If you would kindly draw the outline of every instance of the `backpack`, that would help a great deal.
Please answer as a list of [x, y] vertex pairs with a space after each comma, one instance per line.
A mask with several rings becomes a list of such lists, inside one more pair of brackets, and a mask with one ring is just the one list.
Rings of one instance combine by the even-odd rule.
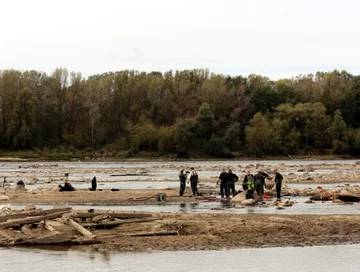
[[193, 171], [190, 177], [190, 181], [195, 182], [196, 181], [197, 183], [198, 179], [198, 175], [196, 171]]

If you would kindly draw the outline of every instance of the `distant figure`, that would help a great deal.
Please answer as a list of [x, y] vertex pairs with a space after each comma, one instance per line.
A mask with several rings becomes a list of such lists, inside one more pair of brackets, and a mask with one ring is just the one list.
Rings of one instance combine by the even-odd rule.
[[265, 177], [270, 177], [267, 174], [259, 170], [257, 174], [254, 175], [255, 185], [255, 189], [259, 197], [259, 201], [262, 201], [262, 198], [264, 193], [265, 181]]
[[25, 190], [25, 183], [21, 180], [17, 182], [15, 188], [15, 190]]
[[183, 196], [185, 189], [186, 185], [186, 181], [187, 175], [191, 172], [186, 171], [184, 174], [184, 169], [182, 168], [179, 173], [180, 187], [179, 196]]
[[62, 186], [63, 185], [59, 185], [60, 190], [59, 190], [60, 192], [65, 191], [75, 191], [75, 189], [70, 183], [68, 180], [66, 180], [64, 185]]
[[238, 176], [237, 175], [233, 173], [231, 169], [228, 169], [227, 178], [227, 189], [229, 197], [230, 195], [230, 191], [231, 191], [233, 198], [237, 193], [235, 189], [235, 184], [238, 180]]
[[228, 177], [228, 173], [226, 172], [225, 168], [223, 168], [221, 173], [217, 182], [217, 186], [220, 181], [220, 190], [221, 198], [224, 198], [224, 194], [225, 195], [227, 199], [229, 196], [229, 192], [227, 186]]
[[95, 176], [94, 176], [91, 183], [92, 185], [91, 189], [90, 187], [89, 190], [92, 191], [96, 191], [97, 187], [97, 181]]
[[197, 185], [199, 180], [197, 172], [195, 171], [193, 167], [191, 167], [190, 175], [189, 178], [190, 182], [193, 195], [194, 196], [199, 196], [199, 191], [198, 193]]
[[281, 191], [283, 176], [279, 173], [277, 169], [274, 170], [275, 178], [275, 182], [276, 188], [277, 198], [278, 202], [281, 198]]
[[243, 189], [246, 190], [246, 199], [254, 199], [254, 198], [253, 194], [255, 189], [254, 182], [254, 176], [249, 172], [251, 171], [247, 170], [243, 182]]

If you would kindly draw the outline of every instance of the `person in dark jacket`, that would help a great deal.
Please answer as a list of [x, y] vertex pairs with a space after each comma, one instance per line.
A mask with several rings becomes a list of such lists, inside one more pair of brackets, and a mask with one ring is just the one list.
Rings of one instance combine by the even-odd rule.
[[186, 180], [187, 174], [190, 172], [185, 172], [183, 168], [182, 168], [179, 173], [180, 187], [179, 196], [183, 196], [185, 190], [186, 184]]
[[246, 199], [254, 199], [254, 198], [253, 194], [255, 189], [254, 182], [254, 176], [249, 172], [251, 171], [247, 170], [243, 182], [243, 189], [246, 190]]
[[228, 174], [225, 169], [224, 167], [222, 170], [222, 172], [219, 177], [219, 179], [216, 184], [218, 185], [220, 181], [220, 188], [221, 198], [224, 198], [224, 194], [225, 195], [227, 199], [229, 196], [229, 194], [227, 186], [227, 180]]
[[281, 198], [281, 191], [283, 176], [279, 173], [277, 169], [274, 170], [275, 178], [275, 182], [276, 188], [277, 198], [278, 202]]
[[92, 191], [96, 191], [97, 187], [97, 180], [95, 176], [94, 176], [91, 183], [92, 185], [91, 189], [90, 187], [89, 190]]
[[262, 197], [264, 193], [265, 182], [265, 178], [270, 176], [267, 175], [267, 174], [259, 170], [254, 176], [255, 185], [255, 189], [259, 197], [259, 201], [262, 201]]
[[235, 189], [235, 184], [238, 180], [238, 176], [237, 175], [233, 173], [231, 169], [228, 169], [227, 178], [227, 189], [229, 197], [230, 195], [230, 191], [231, 191], [233, 198], [237, 193]]
[[65, 191], [75, 191], [75, 189], [70, 183], [68, 180], [66, 180], [64, 185], [62, 186], [63, 185], [59, 185], [60, 190], [59, 190], [60, 192]]

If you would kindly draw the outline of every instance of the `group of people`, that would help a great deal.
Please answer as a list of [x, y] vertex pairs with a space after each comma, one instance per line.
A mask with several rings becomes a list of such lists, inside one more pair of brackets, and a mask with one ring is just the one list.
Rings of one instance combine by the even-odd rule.
[[[265, 179], [270, 176], [264, 172], [260, 170], [254, 175], [251, 174], [249, 170], [247, 170], [242, 185], [243, 190], [246, 192], [246, 199], [254, 199], [254, 192], [256, 191], [259, 197], [260, 202], [261, 201], [264, 193], [265, 183]], [[226, 197], [229, 198], [231, 192], [233, 197], [238, 193], [235, 189], [235, 182], [238, 181], [238, 177], [229, 169], [227, 173], [224, 168], [223, 168], [218, 180], [216, 184], [220, 183], [220, 193], [222, 198]], [[277, 200], [280, 200], [281, 196], [281, 190], [283, 177], [278, 170], [274, 170], [275, 178], [274, 177], [276, 188]]]
[[185, 171], [184, 168], [181, 169], [179, 173], [180, 185], [180, 190], [179, 195], [183, 197], [186, 186], [186, 182], [188, 182], [190, 183], [193, 196], [199, 196], [198, 187], [197, 188], [199, 180], [198, 174], [192, 166], [190, 170], [191, 171]]
[[[248, 169], [242, 183], [242, 188], [246, 193], [246, 199], [254, 199], [254, 192], [256, 191], [259, 197], [259, 201], [262, 201], [265, 185], [265, 179], [269, 177], [268, 174], [260, 170], [253, 176]], [[221, 198], [229, 198], [231, 194], [233, 197], [238, 193], [235, 188], [235, 184], [240, 178], [229, 168], [227, 172], [225, 168], [223, 168], [216, 185], [220, 184], [220, 190]], [[189, 172], [182, 168], [179, 173], [180, 187], [179, 196], [183, 196], [186, 186], [186, 182], [190, 183], [193, 196], [199, 196], [198, 187], [199, 177], [197, 173], [192, 166]], [[275, 178], [276, 192], [277, 200], [281, 200], [281, 190], [283, 177], [278, 170], [274, 170]]]
[[228, 172], [226, 172], [225, 168], [223, 168], [218, 180], [217, 182], [217, 186], [220, 182], [220, 189], [221, 197], [224, 198], [224, 196], [229, 197], [231, 192], [234, 197], [237, 193], [235, 189], [235, 184], [238, 180], [238, 176], [237, 175], [233, 173], [231, 169], [228, 169]]

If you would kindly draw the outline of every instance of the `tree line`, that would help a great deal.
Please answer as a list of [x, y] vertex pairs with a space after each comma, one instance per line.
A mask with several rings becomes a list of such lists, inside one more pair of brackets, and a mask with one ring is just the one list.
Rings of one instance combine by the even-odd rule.
[[191, 153], [198, 153], [221, 157], [229, 157], [235, 154], [249, 155], [253, 156], [299, 154], [310, 151], [331, 152], [335, 154], [360, 155], [360, 76], [353, 75], [345, 71], [320, 72], [274, 81], [264, 76], [252, 74], [247, 77], [216, 74], [204, 69], [147, 73], [131, 70], [98, 74], [83, 78], [80, 73], [70, 72], [64, 68], [57, 68], [51, 75], [33, 70], [29, 71], [5, 70], [0, 71], [0, 148], [12, 150], [106, 150], [114, 153], [124, 151], [131, 155], [143, 151], [149, 151], [164, 155], [186, 156]]

